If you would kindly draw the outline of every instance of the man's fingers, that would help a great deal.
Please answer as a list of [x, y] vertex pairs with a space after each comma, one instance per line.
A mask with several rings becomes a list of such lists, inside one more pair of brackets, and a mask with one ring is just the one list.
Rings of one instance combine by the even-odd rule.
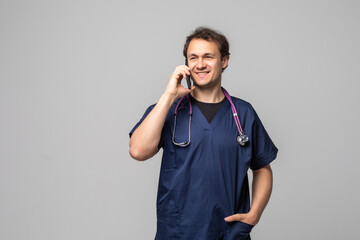
[[176, 68], [175, 72], [176, 71], [187, 74], [188, 75], [190, 75], [190, 69], [189, 67], [185, 65], [183, 65], [176, 67]]
[[183, 96], [186, 94], [187, 94], [193, 90], [193, 88], [190, 90], [186, 88], [185, 90], [181, 84], [182, 80], [185, 79], [186, 79], [187, 75], [190, 75], [190, 70], [188, 66], [184, 65], [179, 65], [181, 66], [177, 66], [174, 71], [170, 77], [167, 87], [165, 91], [169, 93], [175, 97], [176, 98], [178, 98]]
[[183, 73], [183, 79], [186, 79], [187, 76], [186, 73]]
[[238, 221], [238, 214], [234, 214], [236, 215], [232, 215], [225, 218], [225, 221], [228, 222]]
[[178, 69], [178, 70], [174, 72], [176, 78], [179, 83], [182, 79], [186, 79], [187, 75], [189, 75], [187, 70], [183, 69]]
[[229, 216], [225, 218], [226, 223], [227, 222], [240, 221], [243, 219], [243, 215], [245, 214], [235, 214], [230, 216]]

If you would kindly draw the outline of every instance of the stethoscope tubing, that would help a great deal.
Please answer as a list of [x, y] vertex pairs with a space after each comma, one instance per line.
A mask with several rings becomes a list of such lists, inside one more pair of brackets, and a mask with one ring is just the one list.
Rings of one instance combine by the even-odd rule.
[[[180, 99], [177, 104], [175, 108], [174, 115], [175, 119], [174, 120], [174, 127], [172, 139], [173, 143], [178, 146], [185, 147], [189, 145], [190, 144], [191, 132], [190, 127], [191, 129], [191, 120], [193, 111], [192, 110], [192, 105], [190, 100], [189, 93], [181, 98]], [[185, 97], [187, 98], [189, 106], [189, 135], [188, 140], [190, 141], [185, 141], [180, 143], [176, 143], [175, 140], [175, 133], [176, 127], [177, 115], [179, 111], [179, 107], [181, 103]], [[221, 88], [225, 96], [228, 100], [231, 106], [231, 108], [235, 123], [237, 127], [239, 134], [237, 140], [241, 146], [244, 146], [247, 141], [248, 141], [248, 137], [244, 132], [242, 128], [238, 114], [235, 106], [232, 101], [231, 97], [227, 91], [222, 87]]]
[[231, 97], [227, 91], [222, 87], [222, 90], [225, 96], [228, 100], [231, 106], [232, 111], [235, 122], [236, 123], [239, 134], [245, 133], [244, 132], [241, 125], [237, 111], [231, 99]]
[[[191, 128], [192, 110], [192, 106], [190, 100], [189, 94], [183, 96], [179, 101], [176, 106], [174, 116], [175, 114], [174, 124], [174, 128], [173, 132], [172, 141], [175, 145], [182, 147], [185, 147], [189, 145], [191, 141]], [[188, 137], [188, 141], [181, 142], [179, 143], [175, 142], [175, 134], [176, 128], [177, 116], [179, 109], [179, 107], [182, 101], [186, 96], [189, 103], [189, 126]]]

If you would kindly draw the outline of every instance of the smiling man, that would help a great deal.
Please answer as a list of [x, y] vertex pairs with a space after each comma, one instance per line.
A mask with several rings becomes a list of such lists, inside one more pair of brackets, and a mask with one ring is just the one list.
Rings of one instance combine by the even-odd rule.
[[[230, 53], [227, 39], [220, 33], [211, 29], [202, 27], [195, 30], [186, 40], [183, 53], [189, 64], [177, 66], [170, 77], [167, 87], [157, 103], [149, 107], [130, 133], [130, 155], [136, 160], [146, 160], [154, 156], [163, 147], [163, 152], [158, 189], [157, 206], [157, 231], [155, 239], [162, 240], [180, 239], [193, 240], [221, 239], [234, 240], [250, 240], [250, 230], [259, 222], [262, 213], [270, 197], [272, 189], [272, 172], [270, 164], [276, 157], [278, 151], [267, 133], [253, 107], [247, 102], [235, 97], [231, 97], [221, 85], [222, 73], [228, 65]], [[183, 87], [180, 82], [190, 74], [194, 85], [189, 89]], [[252, 200], [250, 203], [249, 184], [247, 174], [249, 167], [253, 172], [252, 193]]]

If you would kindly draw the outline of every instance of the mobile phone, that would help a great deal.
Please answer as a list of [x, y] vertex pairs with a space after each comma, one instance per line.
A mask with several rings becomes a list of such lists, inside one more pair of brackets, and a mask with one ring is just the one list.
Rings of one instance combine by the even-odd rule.
[[[186, 75], [186, 80], [188, 88], [189, 89], [191, 89], [191, 83], [190, 78], [191, 80], [190, 75]], [[188, 66], [188, 61], [186, 57], [185, 60], [185, 65]]]

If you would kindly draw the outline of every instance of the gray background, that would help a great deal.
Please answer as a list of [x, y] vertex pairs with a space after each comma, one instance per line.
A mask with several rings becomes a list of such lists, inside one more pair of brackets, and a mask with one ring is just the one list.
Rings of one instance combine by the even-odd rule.
[[230, 64], [223, 77], [223, 85], [233, 95], [251, 102], [280, 151], [277, 159], [272, 165], [274, 173], [274, 187], [272, 197], [259, 224], [253, 230], [253, 239], [279, 240], [328, 239], [356, 239], [360, 197], [359, 181], [360, 131], [359, 65], [360, 61], [359, 1], [293, 1], [289, 0], [263, 1], [100, 1], [84, 0], [48, 1], [0, 0], [0, 239], [8, 240], [153, 239], [156, 225], [155, 204], [161, 153], [145, 163], [132, 160], [128, 153], [128, 133], [151, 103], [155, 103], [162, 93], [175, 66], [183, 63], [182, 48], [186, 36], [197, 26], [206, 25], [222, 31], [229, 39], [231, 46]]

